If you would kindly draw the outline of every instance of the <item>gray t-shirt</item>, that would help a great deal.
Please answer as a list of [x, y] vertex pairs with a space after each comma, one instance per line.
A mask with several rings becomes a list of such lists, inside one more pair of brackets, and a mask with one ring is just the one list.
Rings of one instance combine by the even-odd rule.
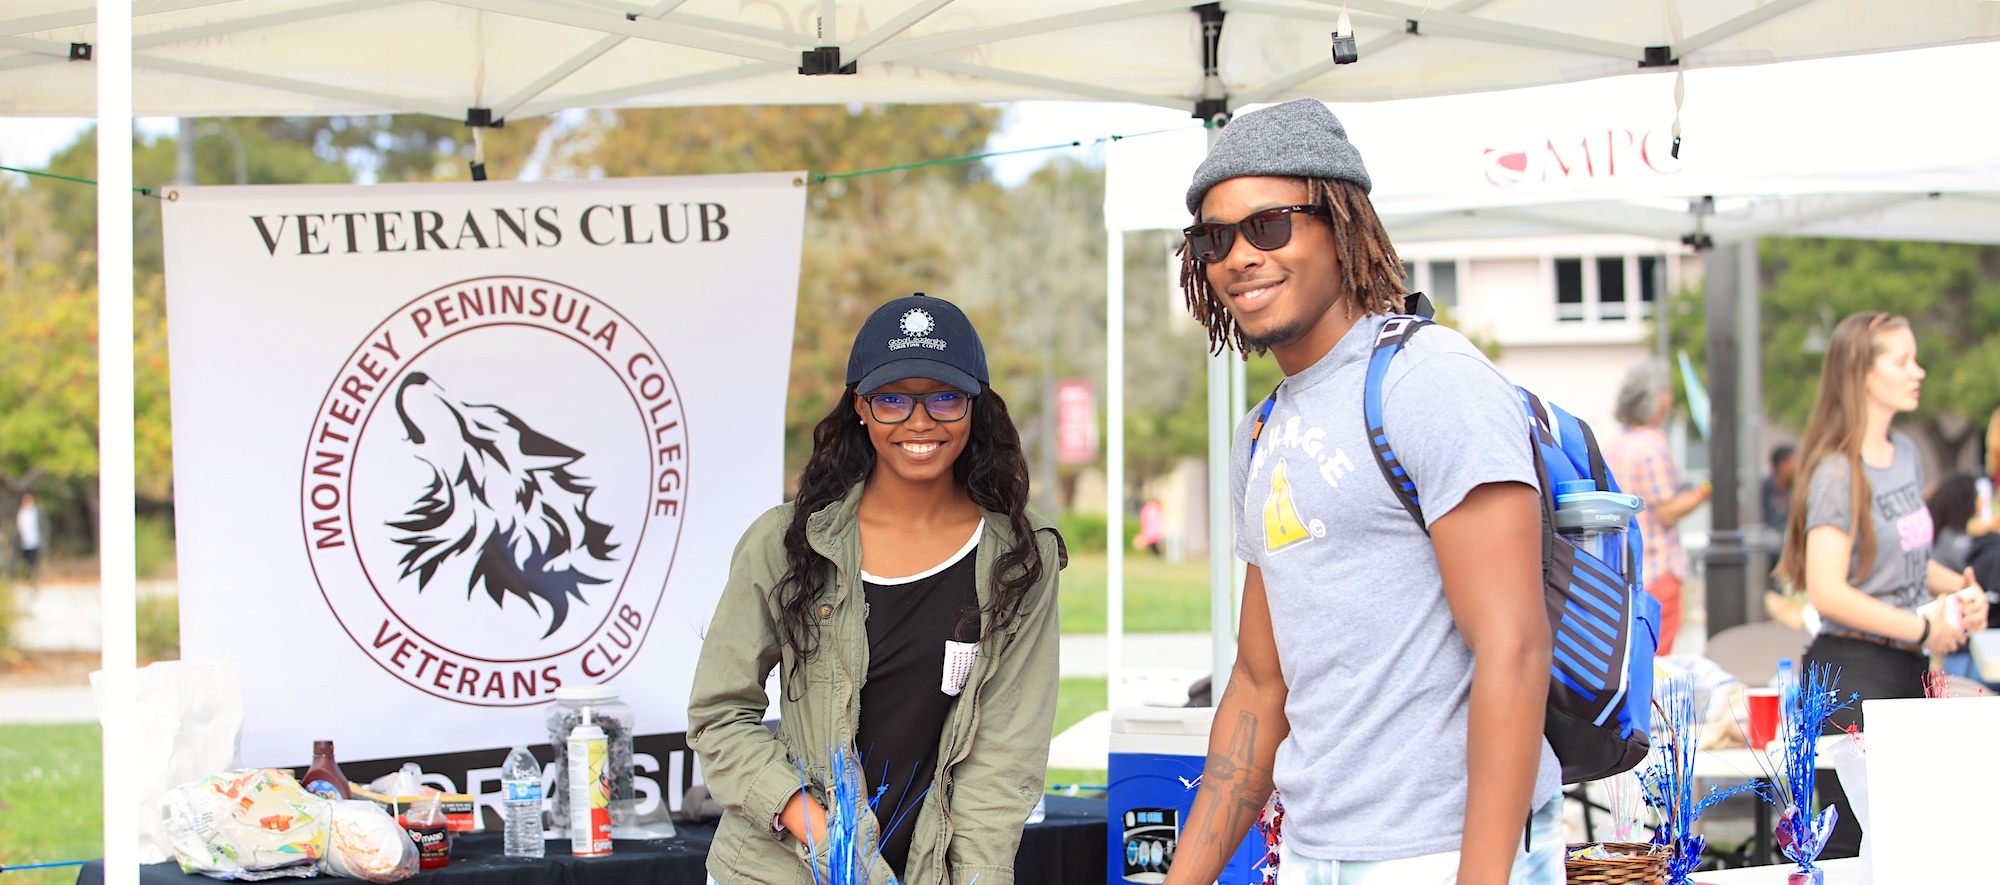
[[[1869, 510], [1877, 553], [1869, 573], [1860, 574], [1861, 549], [1857, 542], [1851, 555], [1848, 581], [1861, 591], [1899, 609], [1913, 610], [1928, 601], [1927, 580], [1934, 528], [1921, 494], [1921, 460], [1913, 440], [1902, 434], [1891, 434], [1895, 457], [1887, 468], [1877, 468], [1863, 461], [1863, 473], [1870, 487], [1872, 505]], [[1832, 525], [1854, 538], [1849, 461], [1843, 454], [1835, 453], [1821, 459], [1812, 472], [1808, 493], [1805, 530]], [[1842, 629], [1857, 629], [1821, 615], [1827, 623]]]
[[[1361, 416], [1365, 367], [1384, 316], [1365, 316], [1320, 362], [1285, 380], [1251, 461], [1249, 438], [1256, 410], [1238, 426], [1231, 456], [1237, 554], [1262, 570], [1287, 696], [1289, 735], [1278, 748], [1274, 776], [1286, 804], [1285, 837], [1292, 849], [1307, 857], [1340, 861], [1389, 860], [1460, 849], [1467, 781], [1467, 727], [1473, 659], [1449, 611], [1430, 539], [1402, 506], [1375, 463]], [[1537, 483], [1525, 418], [1517, 393], [1477, 349], [1455, 331], [1435, 326], [1415, 335], [1392, 363], [1384, 383], [1385, 425], [1392, 447], [1415, 480], [1427, 523], [1447, 514], [1477, 485], [1499, 482]], [[1533, 800], [1538, 807], [1559, 790], [1560, 768], [1545, 742]]]

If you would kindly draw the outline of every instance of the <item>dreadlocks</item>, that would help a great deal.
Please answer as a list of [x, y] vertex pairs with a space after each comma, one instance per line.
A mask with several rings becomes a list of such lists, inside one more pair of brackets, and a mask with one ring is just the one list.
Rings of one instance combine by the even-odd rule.
[[[1335, 241], [1335, 256], [1343, 289], [1363, 313], [1395, 313], [1403, 310], [1403, 267], [1365, 191], [1350, 181], [1333, 179], [1306, 179], [1310, 201], [1327, 207]], [[1180, 282], [1189, 312], [1206, 327], [1211, 353], [1219, 353], [1231, 347], [1247, 359], [1251, 351], [1224, 300], [1216, 296], [1206, 276], [1203, 263], [1194, 257], [1183, 242], [1177, 253], [1181, 256]]]

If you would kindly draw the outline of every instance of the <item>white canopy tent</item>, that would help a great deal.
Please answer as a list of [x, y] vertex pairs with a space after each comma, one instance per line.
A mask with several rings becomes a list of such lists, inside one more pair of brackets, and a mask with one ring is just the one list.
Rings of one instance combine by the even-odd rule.
[[[100, 363], [131, 366], [130, 136], [133, 114], [172, 116], [416, 112], [480, 123], [571, 108], [746, 103], [995, 101], [1034, 98], [1088, 98], [1190, 108], [1206, 118], [1244, 104], [1302, 96], [1360, 101], [1473, 92], [1590, 79], [1656, 66], [1718, 67], [2000, 39], [2000, 4], [1987, 0], [1702, 0], [1579, 4], [1557, 0], [1462, 0], [1442, 5], [1366, 0], [1265, 0], [1188, 6], [1186, 0], [824, 0], [791, 3], [739, 0], [12, 0], [0, 20], [0, 114], [98, 117]], [[132, 511], [109, 505], [102, 528], [105, 650], [103, 683], [106, 882], [136, 883], [130, 768], [135, 763]], [[114, 370], [100, 375], [100, 483], [104, 502], [130, 501], [133, 487], [131, 374]], [[1115, 260], [1109, 278], [1111, 433], [1107, 449], [1113, 517], [1122, 510], [1122, 281]], [[1211, 448], [1227, 441], [1226, 362], [1211, 365]], [[1336, 66], [1325, 34], [1350, 15], [1360, 63]], [[1115, 542], [1109, 575], [1115, 601], [1122, 571]]]
[[[1269, 0], [1219, 3], [1205, 14], [1182, 0], [135, 0], [133, 11], [133, 109], [143, 115], [341, 114], [405, 111], [462, 119], [467, 108], [487, 108], [495, 118], [531, 116], [568, 108], [753, 103], [1001, 101], [1034, 98], [1088, 98], [1190, 108], [1198, 98], [1222, 100], [1230, 107], [1309, 95], [1332, 101], [1371, 101], [1505, 89], [1631, 73], [1645, 64], [1695, 69], [1984, 40], [2000, 36], [2000, 7], [1989, 0], [1687, 0], [1581, 3], [1558, 0], [1463, 0], [1419, 3], [1388, 0]], [[93, 111], [94, 68], [73, 61], [74, 45], [101, 42], [91, 0], [11, 0], [0, 20], [0, 110], [11, 115], [82, 115]], [[1345, 12], [1351, 20], [1361, 64], [1335, 65], [1327, 36]], [[1202, 66], [1204, 17], [1220, 31], [1212, 80]], [[800, 77], [805, 63], [833, 71], [854, 63], [854, 76]]]

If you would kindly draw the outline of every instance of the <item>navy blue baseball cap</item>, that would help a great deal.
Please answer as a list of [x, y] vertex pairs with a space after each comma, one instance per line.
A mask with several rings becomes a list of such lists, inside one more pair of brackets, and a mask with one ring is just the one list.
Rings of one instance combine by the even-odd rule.
[[989, 378], [986, 358], [978, 334], [962, 311], [952, 303], [920, 293], [890, 301], [874, 311], [864, 323], [853, 344], [847, 371], [847, 383], [855, 385], [858, 393], [867, 394], [896, 381], [918, 378], [935, 380], [974, 396]]

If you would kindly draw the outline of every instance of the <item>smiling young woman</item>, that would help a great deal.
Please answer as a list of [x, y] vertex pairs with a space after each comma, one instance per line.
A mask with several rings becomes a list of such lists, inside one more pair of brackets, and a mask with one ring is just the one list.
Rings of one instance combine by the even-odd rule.
[[[954, 304], [919, 295], [885, 303], [865, 322], [853, 345], [843, 397], [817, 426], [796, 500], [765, 513], [743, 536], [701, 652], [690, 702], [690, 746], [698, 753], [711, 791], [727, 809], [709, 855], [709, 874], [716, 883], [791, 883], [825, 877], [828, 783], [845, 763], [837, 754], [856, 752], [865, 796], [880, 796], [872, 811], [857, 809], [879, 854], [869, 873], [871, 883], [1010, 882], [1021, 829], [1041, 791], [1057, 696], [1057, 575], [1067, 556], [1052, 524], [1028, 510], [1028, 466], [1005, 403], [989, 385], [984, 349], [972, 324]], [[783, 690], [777, 732], [764, 728], [765, 682], [775, 668]]]

